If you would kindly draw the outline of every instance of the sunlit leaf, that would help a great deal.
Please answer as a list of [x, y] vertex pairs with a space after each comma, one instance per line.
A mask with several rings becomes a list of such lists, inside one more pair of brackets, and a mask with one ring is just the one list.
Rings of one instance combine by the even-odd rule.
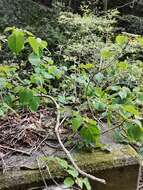
[[79, 178], [79, 176], [76, 180], [77, 185], [82, 189], [83, 188], [83, 184], [84, 182], [83, 178]]
[[128, 126], [127, 133], [128, 137], [132, 140], [138, 141], [142, 141], [143, 139], [143, 127], [141, 127], [138, 125], [129, 124]]
[[103, 78], [104, 80], [104, 75], [100, 72], [94, 76], [96, 77], [95, 78], [99, 83], [102, 82]]
[[124, 35], [118, 35], [116, 38], [116, 43], [120, 45], [123, 45], [127, 43], [128, 39], [128, 37]]
[[39, 44], [36, 38], [34, 37], [29, 37], [28, 40], [29, 43], [32, 48], [34, 53], [39, 56], [40, 53]]
[[8, 46], [11, 50], [13, 53], [18, 54], [23, 49], [24, 45], [24, 33], [22, 31], [18, 30], [14, 30], [14, 31], [8, 38]]
[[127, 98], [128, 95], [130, 91], [130, 89], [126, 87], [125, 87], [121, 88], [122, 89], [118, 92], [118, 96], [119, 95], [121, 99], [123, 99]]
[[70, 177], [66, 177], [64, 181], [64, 185], [68, 188], [73, 186], [74, 184], [74, 180]]
[[87, 125], [81, 128], [83, 129], [80, 130], [80, 134], [86, 143], [97, 143], [95, 142], [99, 139], [100, 131], [98, 127], [94, 125], [89, 125], [91, 124]]
[[139, 111], [137, 110], [135, 106], [131, 105], [124, 105], [123, 108], [123, 110], [128, 112], [134, 115], [138, 116], [139, 115]]
[[42, 49], [45, 49], [47, 46], [47, 42], [42, 40], [41, 41], [40, 45]]
[[71, 176], [75, 178], [79, 175], [77, 170], [75, 169], [69, 169], [65, 171], [68, 172]]
[[91, 186], [89, 182], [88, 178], [84, 178], [84, 181], [83, 182], [87, 190], [91, 190]]
[[39, 56], [33, 53], [31, 53], [28, 58], [29, 62], [33, 65], [37, 65], [41, 63], [41, 60]]
[[121, 71], [126, 71], [127, 70], [129, 65], [128, 64], [126, 61], [122, 61], [117, 63], [117, 68]]
[[72, 119], [72, 128], [74, 132], [76, 132], [82, 124], [83, 120], [81, 116], [78, 114], [77, 116]]
[[5, 32], [7, 32], [15, 30], [15, 27], [6, 27], [4, 31]]
[[138, 37], [137, 40], [139, 44], [139, 45], [143, 47], [143, 37]]
[[58, 158], [56, 158], [61, 167], [64, 167], [62, 168], [67, 169], [68, 167], [68, 162], [66, 160]]
[[105, 49], [101, 51], [101, 56], [103, 59], [107, 59], [111, 58], [112, 54], [111, 50], [107, 49]]
[[105, 110], [107, 106], [105, 103], [97, 101], [93, 101], [92, 105], [95, 110], [101, 111], [105, 111]]

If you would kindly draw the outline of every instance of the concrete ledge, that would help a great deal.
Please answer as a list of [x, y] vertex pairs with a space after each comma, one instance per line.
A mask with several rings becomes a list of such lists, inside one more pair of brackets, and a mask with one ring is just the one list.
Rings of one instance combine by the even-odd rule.
[[[129, 146], [117, 145], [112, 148], [112, 151], [109, 153], [102, 151], [96, 151], [92, 153], [88, 153], [82, 152], [74, 153], [73, 156], [77, 162], [80, 168], [87, 172], [98, 175], [98, 174], [104, 178], [104, 173], [106, 173], [106, 170], [113, 169], [131, 167], [136, 168], [136, 171], [134, 171], [136, 181], [134, 183], [138, 182], [137, 181], [137, 175], [139, 167], [139, 159], [137, 153]], [[1, 170], [0, 175], [0, 190], [8, 189], [12, 190], [13, 189], [21, 189], [21, 187], [29, 187], [33, 184], [37, 184], [41, 182], [42, 182], [42, 180], [41, 175], [39, 171], [38, 166], [34, 166], [33, 169], [24, 168], [18, 169], [20, 170], [15, 169], [11, 170], [8, 171], [3, 174]], [[52, 161], [48, 161], [48, 165], [51, 173], [54, 178], [61, 179], [65, 177], [66, 175], [62, 168], [59, 167], [56, 162]], [[50, 177], [44, 166], [43, 164], [41, 168], [45, 179], [50, 180], [52, 179]], [[37, 158], [39, 159], [45, 160], [49, 159], [42, 156]], [[127, 169], [126, 172], [128, 176], [132, 176], [132, 173], [128, 173]], [[105, 190], [105, 185], [104, 188]], [[127, 189], [130, 190], [132, 189]]]

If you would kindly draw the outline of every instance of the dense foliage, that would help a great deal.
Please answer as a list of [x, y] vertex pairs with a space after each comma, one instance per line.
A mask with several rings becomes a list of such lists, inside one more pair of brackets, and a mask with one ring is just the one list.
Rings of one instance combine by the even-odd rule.
[[54, 97], [61, 107], [61, 111], [63, 115], [67, 112], [68, 118], [64, 126], [72, 129], [74, 133], [78, 133], [81, 137], [82, 141], [81, 146], [101, 146], [100, 141], [100, 136], [107, 131], [102, 131], [102, 126], [106, 123], [108, 126], [107, 132], [113, 128], [115, 139], [121, 142], [132, 143], [138, 142], [141, 144], [143, 140], [142, 113], [143, 100], [142, 68], [142, 58], [143, 38], [138, 35], [134, 35], [125, 33], [115, 36], [113, 30], [116, 23], [115, 17], [119, 13], [114, 11], [100, 17], [93, 15], [90, 11], [83, 8], [84, 14], [83, 16], [69, 12], [61, 12], [57, 19], [57, 28], [50, 30], [51, 40], [48, 51], [47, 42], [35, 37], [31, 32], [16, 28], [6, 28], [5, 35], [1, 37], [1, 43], [2, 49], [8, 47], [13, 53], [13, 61], [9, 63], [4, 61], [0, 68], [0, 92], [1, 96], [0, 103], [0, 115], [3, 117], [10, 112], [17, 115], [23, 109], [26, 111], [36, 112], [40, 106], [44, 105], [48, 106], [49, 100], [42, 98], [42, 94], [48, 94]]
[[[14, 27], [7, 27], [4, 32], [0, 35], [0, 58], [1, 62], [0, 67], [0, 119], [6, 118], [10, 115], [17, 117], [22, 113], [34, 113], [40, 111], [41, 108], [46, 110], [49, 107], [55, 107], [50, 99], [46, 98], [46, 95], [53, 97], [60, 107], [62, 127], [68, 131], [71, 135], [68, 142], [70, 144], [71, 139], [75, 137], [78, 148], [87, 148], [91, 150], [96, 147], [101, 148], [104, 146], [101, 142], [101, 137], [106, 133], [111, 132], [117, 142], [133, 144], [140, 148], [139, 151], [143, 155], [143, 118], [142, 114], [143, 106], [143, 84], [142, 80], [143, 72], [143, 59], [142, 55], [143, 49], [143, 36], [122, 32], [117, 34], [117, 24], [116, 19], [120, 13], [117, 10], [109, 11], [104, 14], [96, 15], [84, 6], [81, 7], [80, 14], [74, 13], [76, 11], [65, 11], [65, 8], [56, 6], [52, 9], [48, 9], [48, 15], [41, 9], [35, 14], [30, 16], [28, 23], [24, 17], [19, 17], [17, 12], [14, 19], [18, 25]], [[75, 184], [81, 188], [85, 187], [90, 190], [91, 188], [87, 178], [81, 177], [74, 167], [70, 165], [65, 161], [57, 158], [58, 162], [69, 175], [65, 180], [64, 184], [69, 187]], [[2, 18], [0, 22], [1, 28], [10, 24], [5, 22], [6, 18]], [[14, 23], [11, 11], [8, 13], [9, 23]], [[17, 5], [18, 1], [14, 1], [14, 5], [9, 5], [13, 7]], [[28, 0], [22, 3], [27, 6]], [[41, 38], [36, 37], [37, 33]], [[22, 13], [20, 8], [20, 15]], [[42, 14], [43, 17], [38, 16]]]

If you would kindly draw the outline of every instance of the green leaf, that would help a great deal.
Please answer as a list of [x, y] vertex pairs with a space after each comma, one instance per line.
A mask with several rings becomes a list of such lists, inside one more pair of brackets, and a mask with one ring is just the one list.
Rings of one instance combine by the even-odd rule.
[[83, 120], [81, 116], [79, 115], [78, 115], [72, 119], [72, 130], [75, 132], [79, 129], [82, 124]]
[[77, 170], [75, 169], [69, 169], [67, 170], [66, 170], [71, 176], [75, 178], [79, 175]]
[[34, 83], [40, 86], [43, 85], [44, 81], [44, 78], [39, 74], [35, 74], [31, 75], [30, 79], [31, 83]]
[[138, 152], [141, 157], [142, 160], [143, 158], [143, 147], [141, 147]]
[[73, 186], [74, 184], [74, 180], [70, 177], [66, 177], [64, 181], [64, 185], [68, 188]]
[[85, 117], [83, 118], [86, 123], [90, 125], [97, 126], [97, 122], [95, 120], [91, 119], [87, 118], [89, 117]]
[[11, 72], [15, 72], [16, 68], [16, 67], [8, 65], [0, 65], [0, 72], [5, 72], [3, 73], [9, 74]]
[[142, 122], [140, 120], [136, 119], [132, 120], [133, 123], [141, 127], [142, 127]]
[[24, 45], [24, 33], [22, 31], [18, 30], [14, 30], [14, 31], [8, 38], [8, 46], [11, 50], [13, 53], [17, 54], [23, 49]]
[[96, 110], [101, 111], [105, 111], [105, 110], [107, 106], [107, 105], [101, 102], [98, 102], [94, 101], [93, 104], [93, 108]]
[[31, 53], [28, 58], [29, 62], [33, 65], [39, 65], [41, 62], [41, 60], [39, 56], [33, 53]]
[[126, 71], [127, 70], [129, 65], [128, 65], [127, 61], [122, 61], [117, 63], [117, 68], [121, 71]]
[[143, 139], [143, 127], [141, 127], [138, 125], [129, 124], [128, 126], [127, 133], [128, 137], [132, 140], [138, 141], [142, 141]]
[[114, 132], [113, 136], [116, 142], [119, 143], [123, 142], [123, 135], [122, 137], [120, 129], [116, 129]]
[[139, 112], [134, 105], [124, 105], [123, 108], [123, 110], [132, 114], [136, 116], [139, 116]]
[[83, 182], [87, 190], [91, 190], [91, 186], [89, 182], [88, 178], [84, 178]]
[[32, 112], [36, 112], [37, 111], [40, 104], [40, 98], [38, 97], [33, 96], [29, 101], [29, 105], [28, 103], [29, 107], [29, 108]]
[[79, 68], [83, 69], [87, 69], [88, 70], [94, 68], [94, 65], [90, 63], [84, 64], [83, 63], [79, 65]]
[[137, 97], [136, 101], [137, 105], [141, 105], [142, 107], [143, 103], [143, 94], [141, 93], [140, 92], [137, 96]]
[[103, 88], [97, 87], [96, 86], [95, 91], [96, 96], [100, 97], [100, 98], [104, 96], [105, 92], [101, 89]]
[[99, 72], [99, 73], [95, 75], [95, 78], [99, 83], [103, 81], [104, 77], [104, 75], [103, 74]]
[[44, 78], [49, 80], [50, 79], [54, 79], [54, 76], [50, 74], [48, 74], [48, 73], [43, 71], [43, 73], [42, 73]]
[[40, 44], [41, 49], [45, 49], [47, 46], [47, 42], [42, 40], [41, 39]]
[[80, 129], [80, 134], [84, 140], [85, 142], [90, 144], [91, 143], [95, 143], [99, 140], [100, 132], [99, 128], [97, 126], [93, 125], [89, 125], [91, 124], [83, 126], [81, 130]]
[[40, 39], [41, 38], [30, 37], [32, 36], [28, 37], [28, 41], [33, 50], [34, 53], [39, 56], [41, 53], [41, 51], [47, 47], [47, 42]]
[[127, 36], [122, 35], [118, 35], [116, 38], [116, 43], [120, 45], [122, 45], [126, 44], [128, 40]]
[[39, 97], [35, 97], [33, 94], [32, 90], [28, 89], [22, 89], [22, 91], [21, 89], [19, 93], [20, 103], [24, 106], [28, 106], [29, 108], [32, 112], [36, 112], [38, 108], [40, 103], [40, 99]]
[[12, 100], [13, 102], [12, 97], [11, 95], [7, 95], [5, 96], [4, 97], [4, 101], [8, 106], [12, 106]]
[[29, 36], [34, 36], [33, 33], [29, 32], [31, 31], [23, 30], [25, 34], [27, 34]]
[[48, 73], [50, 74], [54, 74], [56, 72], [57, 68], [57, 66], [53, 65], [55, 66], [49, 66], [48, 69]]
[[21, 91], [20, 89], [19, 95], [21, 104], [24, 105], [28, 105], [30, 100], [32, 99], [33, 95], [32, 91], [29, 89], [22, 89]]
[[137, 38], [137, 39], [140, 46], [143, 46], [143, 38], [141, 37]]
[[3, 109], [3, 107], [0, 107], [0, 117], [2, 117], [6, 114], [5, 113]]
[[123, 87], [118, 93], [118, 94], [122, 100], [126, 98], [127, 98], [128, 93], [129, 95], [130, 89], [126, 87]]
[[103, 59], [107, 59], [111, 58], [112, 54], [111, 50], [107, 49], [105, 49], [101, 51], [101, 56]]
[[7, 32], [15, 30], [15, 27], [6, 27], [4, 31], [5, 32]]
[[139, 94], [138, 97], [138, 98], [142, 103], [143, 101], [143, 94]]
[[28, 40], [29, 43], [32, 48], [34, 53], [39, 56], [40, 54], [39, 44], [36, 38], [34, 37], [29, 37]]
[[76, 182], [77, 185], [82, 189], [83, 188], [83, 184], [84, 182], [83, 178], [80, 178], [78, 177], [75, 182]]
[[68, 166], [69, 166], [67, 161], [63, 159], [57, 158], [56, 158], [60, 166], [67, 170]]

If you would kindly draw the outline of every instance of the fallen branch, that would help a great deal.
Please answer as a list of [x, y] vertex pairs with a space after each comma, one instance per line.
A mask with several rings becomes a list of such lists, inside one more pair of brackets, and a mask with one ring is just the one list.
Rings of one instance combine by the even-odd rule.
[[26, 155], [30, 156], [30, 153], [27, 152], [22, 150], [13, 148], [6, 146], [0, 145], [0, 148], [2, 148], [14, 151], [15, 152], [21, 153]]
[[125, 121], [122, 121], [122, 122], [117, 125], [116, 125], [113, 127], [106, 130], [101, 133], [101, 135], [105, 135], [104, 134], [119, 128], [123, 125]]
[[7, 167], [2, 155], [0, 153], [0, 159], [1, 157], [2, 163], [3, 173], [5, 173], [7, 169]]
[[101, 183], [106, 184], [106, 181], [104, 179], [98, 178], [81, 170], [77, 165], [73, 159], [70, 153], [65, 147], [60, 137], [59, 131], [60, 123], [60, 107], [53, 97], [48, 95], [42, 95], [41, 97], [49, 98], [55, 105], [57, 110], [57, 116], [56, 121], [55, 132], [60, 145], [61, 145], [61, 146], [63, 150], [66, 154], [72, 164], [79, 173], [80, 174], [90, 179], [97, 181]]

